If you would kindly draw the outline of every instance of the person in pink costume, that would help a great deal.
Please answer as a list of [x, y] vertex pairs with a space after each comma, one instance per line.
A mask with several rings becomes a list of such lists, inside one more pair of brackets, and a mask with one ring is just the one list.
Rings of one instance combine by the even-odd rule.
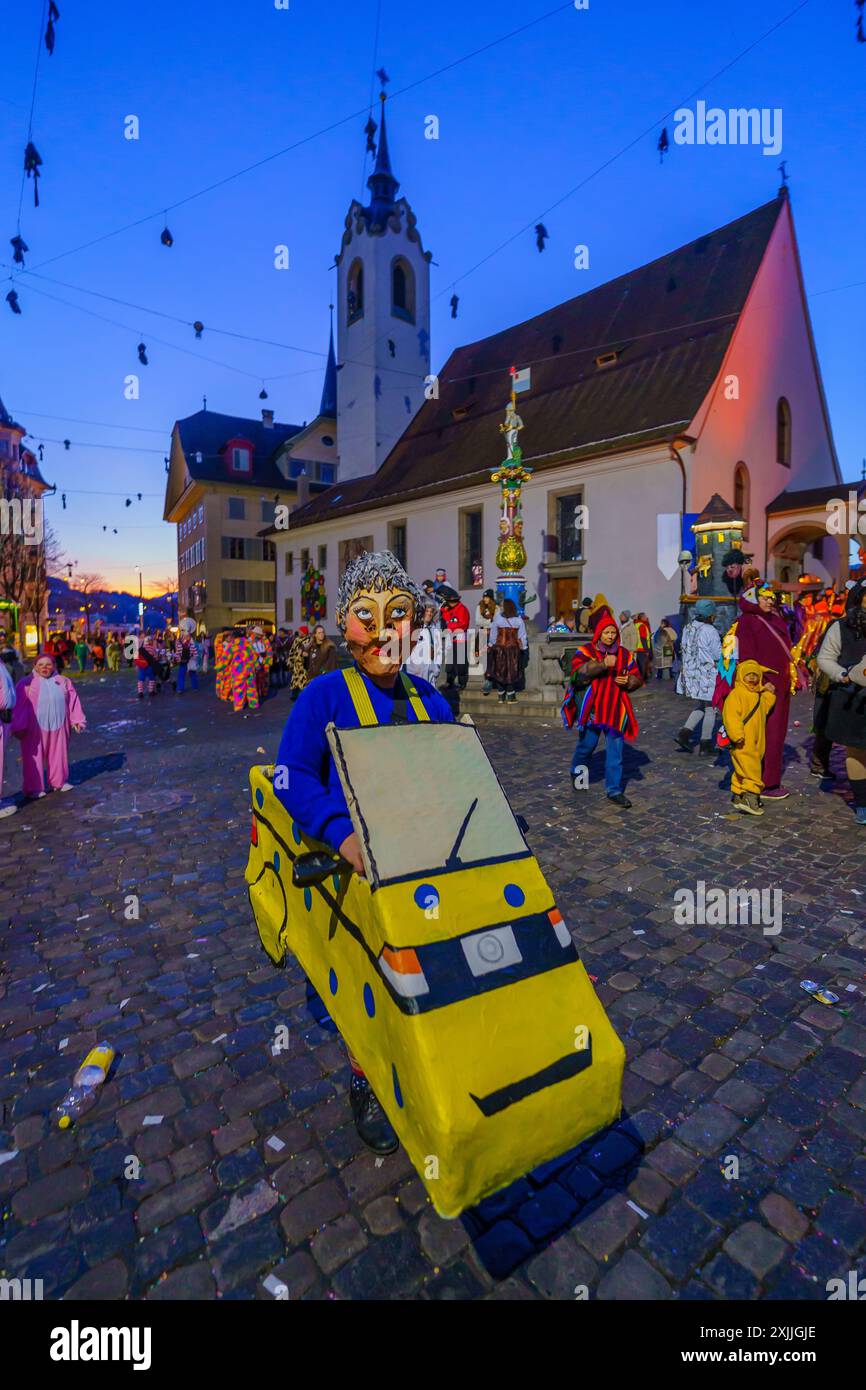
[[21, 742], [21, 755], [24, 795], [31, 798], [43, 797], [45, 775], [51, 790], [70, 791], [68, 748], [71, 731], [81, 732], [85, 726], [85, 716], [75, 687], [68, 678], [57, 674], [53, 658], [44, 652], [38, 657], [31, 675], [18, 682], [11, 730]]

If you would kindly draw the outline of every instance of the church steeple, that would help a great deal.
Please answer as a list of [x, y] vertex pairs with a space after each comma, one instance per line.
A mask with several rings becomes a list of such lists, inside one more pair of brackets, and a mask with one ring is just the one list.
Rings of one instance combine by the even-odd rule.
[[336, 418], [337, 412], [337, 377], [333, 331], [333, 305], [331, 305], [331, 320], [329, 350], [319, 412], [321, 416]]
[[372, 226], [382, 225], [393, 208], [400, 183], [393, 174], [391, 167], [387, 136], [385, 108], [386, 95], [383, 90], [380, 95], [381, 115], [378, 146], [374, 170], [366, 182], [371, 194], [369, 213]]

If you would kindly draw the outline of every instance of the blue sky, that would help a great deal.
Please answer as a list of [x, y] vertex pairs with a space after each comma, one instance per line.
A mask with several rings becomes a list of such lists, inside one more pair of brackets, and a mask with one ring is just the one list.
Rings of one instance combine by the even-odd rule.
[[[150, 0], [143, 6], [64, 0], [54, 56], [41, 55], [32, 137], [44, 160], [38, 211], [25, 187], [21, 227], [30, 268], [65, 285], [22, 274], [15, 283], [24, 314], [14, 319], [0, 295], [0, 393], [11, 412], [45, 443], [44, 475], [67, 493], [67, 511], [52, 501], [49, 513], [67, 556], [115, 584], [160, 580], [175, 571], [174, 532], [161, 522], [165, 454], [173, 421], [201, 407], [257, 417], [262, 377], [278, 419], [301, 422], [317, 412], [324, 357], [215, 335], [208, 325], [325, 354], [333, 262], [350, 199], [365, 194], [364, 124], [373, 68], [384, 64], [392, 78], [389, 134], [394, 167], [433, 259], [432, 362], [436, 368], [455, 346], [519, 321], [648, 260], [765, 202], [777, 192], [779, 163], [756, 147], [673, 147], [662, 166], [654, 150], [662, 116], [696, 94], [719, 106], [779, 107], [804, 274], [843, 476], [858, 477], [866, 446], [861, 425], [866, 328], [866, 203], [863, 192], [865, 47], [854, 42], [854, 0], [809, 0], [779, 0], [681, 4], [681, 0], [591, 0], [586, 11], [551, 0], [442, 0], [426, 5], [390, 0], [292, 0], [286, 12], [269, 0], [212, 0], [205, 6]], [[0, 262], [10, 263], [42, 0], [7, 1], [3, 23], [6, 82], [0, 102]], [[167, 214], [175, 246], [161, 247], [162, 209], [360, 110], [364, 113]], [[488, 260], [489, 253], [541, 215], [551, 236], [542, 256], [528, 231]], [[419, 80], [543, 15], [542, 22], [429, 80]], [[554, 209], [554, 203], [645, 131], [651, 132]], [[201, 342], [181, 324], [142, 311], [146, 308], [206, 324]], [[84, 250], [74, 248], [154, 212], [155, 218]], [[134, 310], [65, 288], [73, 285], [143, 306]], [[572, 247], [590, 246], [590, 271], [574, 270]], [[141, 399], [124, 400], [123, 378], [138, 371]], [[781, 20], [785, 22], [720, 76], [701, 86]], [[274, 271], [273, 247], [290, 247], [291, 270]], [[439, 116], [440, 140], [424, 139], [425, 116]], [[124, 117], [140, 118], [140, 140], [124, 139]], [[461, 304], [456, 322], [447, 307], [455, 279]], [[138, 366], [138, 341], [148, 344], [149, 367]], [[126, 509], [125, 495], [150, 494]]]

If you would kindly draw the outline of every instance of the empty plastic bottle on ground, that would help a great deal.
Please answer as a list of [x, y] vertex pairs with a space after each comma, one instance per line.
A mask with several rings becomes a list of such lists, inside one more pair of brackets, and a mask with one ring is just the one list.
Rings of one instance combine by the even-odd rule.
[[72, 1087], [58, 1106], [55, 1113], [58, 1125], [62, 1130], [67, 1128], [96, 1104], [99, 1088], [105, 1080], [114, 1058], [114, 1050], [106, 1043], [100, 1043], [88, 1053], [75, 1075]]

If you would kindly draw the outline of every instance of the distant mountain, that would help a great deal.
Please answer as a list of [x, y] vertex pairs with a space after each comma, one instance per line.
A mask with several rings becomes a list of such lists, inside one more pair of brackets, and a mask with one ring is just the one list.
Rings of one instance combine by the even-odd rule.
[[[81, 591], [71, 586], [67, 580], [53, 576], [49, 580], [49, 615], [54, 623], [60, 614], [68, 625], [82, 618], [81, 609], [85, 602], [90, 605], [91, 624], [98, 619], [107, 626], [114, 624], [127, 626], [138, 622], [139, 597], [125, 591], [95, 590], [84, 596]], [[169, 622], [175, 620], [177, 615], [177, 592], [145, 599], [145, 621], [155, 622], [159, 619]]]

